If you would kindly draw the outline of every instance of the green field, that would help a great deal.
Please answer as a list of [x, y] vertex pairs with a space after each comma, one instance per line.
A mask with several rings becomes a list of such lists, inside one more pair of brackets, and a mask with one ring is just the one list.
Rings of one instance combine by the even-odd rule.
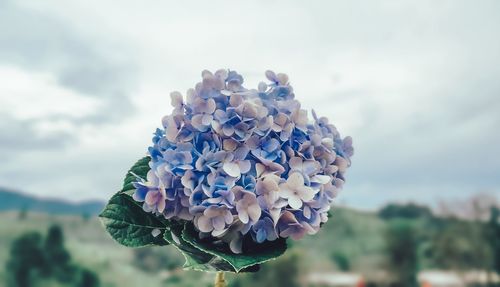
[[[416, 208], [407, 206], [399, 209], [399, 215], [364, 212], [343, 208], [335, 208], [331, 218], [315, 236], [307, 236], [301, 241], [289, 241], [289, 249], [286, 254], [275, 261], [264, 264], [261, 271], [254, 275], [238, 274], [236, 280], [234, 275], [227, 274], [232, 287], [250, 287], [259, 284], [267, 286], [308, 286], [304, 282], [309, 272], [331, 273], [337, 271], [346, 271], [358, 273], [371, 282], [377, 282], [378, 286], [385, 286], [387, 278], [395, 274], [402, 277], [408, 269], [414, 274], [420, 270], [434, 269], [463, 271], [472, 270], [491, 270], [495, 257], [495, 247], [500, 235], [498, 223], [437, 217], [424, 213], [419, 215], [411, 214]], [[102, 287], [131, 287], [168, 286], [189, 287], [212, 286], [213, 274], [182, 270], [183, 256], [173, 247], [150, 247], [135, 249], [124, 247], [113, 241], [104, 229], [98, 218], [72, 215], [51, 215], [39, 213], [28, 213], [24, 219], [21, 212], [1, 212], [0, 217], [0, 286], [6, 282], [6, 264], [9, 259], [11, 244], [24, 233], [35, 231], [45, 235], [49, 227], [55, 224], [62, 228], [65, 239], [65, 245], [71, 256], [71, 262], [94, 272], [98, 277]], [[41, 279], [37, 277], [35, 287], [72, 287], [75, 285], [63, 285], [51, 279]], [[279, 285], [274, 284], [291, 272], [303, 283]], [[412, 264], [410, 270], [402, 263]], [[492, 233], [496, 229], [497, 235]]]
[[[4, 267], [9, 255], [9, 246], [13, 240], [28, 231], [37, 231], [43, 234], [51, 224], [58, 224], [63, 228], [67, 247], [71, 254], [73, 261], [99, 274], [102, 286], [116, 287], [149, 286], [172, 286], [169, 281], [179, 282], [174, 286], [210, 286], [214, 275], [180, 269], [171, 271], [149, 272], [142, 270], [134, 265], [134, 250], [115, 243], [107, 234], [97, 218], [86, 219], [80, 216], [60, 216], [29, 213], [25, 219], [19, 219], [19, 212], [5, 212], [0, 214], [0, 265]], [[316, 236], [309, 236], [303, 240], [292, 243], [292, 250], [301, 254], [301, 261], [306, 262], [308, 267], [323, 271], [330, 271], [337, 268], [331, 259], [333, 253], [341, 253], [349, 257], [354, 268], [360, 270], [368, 270], [374, 265], [379, 264], [383, 247], [382, 230], [385, 223], [372, 214], [362, 213], [344, 209], [337, 209], [330, 220]], [[173, 247], [147, 247], [154, 248], [155, 252], [162, 253], [175, 262], [182, 262], [182, 257]], [[0, 282], [4, 282], [5, 272], [3, 267], [0, 271]]]
[[[43, 214], [29, 214], [27, 218], [22, 220], [18, 219], [18, 212], [0, 213], [0, 265], [4, 267], [8, 258], [10, 244], [15, 238], [28, 231], [37, 231], [45, 233], [50, 224], [57, 224], [63, 227], [66, 240], [66, 245], [70, 252], [73, 261], [97, 273], [101, 281], [101, 285], [110, 287], [119, 286], [125, 287], [140, 286], [166, 286], [165, 279], [172, 275], [164, 272], [149, 273], [141, 270], [133, 265], [133, 250], [122, 246], [114, 242], [105, 232], [100, 222], [96, 217], [86, 220], [78, 216], [54, 216]], [[186, 279], [183, 286], [204, 286], [204, 282], [211, 283], [212, 277], [196, 272], [190, 272], [184, 275]], [[164, 252], [176, 257], [180, 256], [171, 248], [155, 248], [160, 252]], [[0, 287], [5, 281], [5, 272], [3, 267], [0, 272]]]

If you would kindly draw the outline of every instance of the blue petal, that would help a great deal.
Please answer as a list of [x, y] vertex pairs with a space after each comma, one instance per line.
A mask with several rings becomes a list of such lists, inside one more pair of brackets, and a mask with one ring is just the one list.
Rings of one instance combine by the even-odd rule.
[[267, 236], [266, 232], [263, 228], [258, 230], [256, 235], [256, 239], [258, 243], [261, 243], [266, 240]]
[[134, 200], [142, 202], [143, 201], [144, 201], [147, 194], [149, 190], [150, 189], [142, 184], [133, 182], [133, 186], [137, 189], [136, 190], [133, 195]]

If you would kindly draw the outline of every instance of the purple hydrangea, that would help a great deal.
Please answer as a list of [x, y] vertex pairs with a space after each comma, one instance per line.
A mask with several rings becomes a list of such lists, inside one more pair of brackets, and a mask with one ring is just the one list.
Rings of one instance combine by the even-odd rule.
[[161, 215], [170, 220], [183, 220], [192, 221], [202, 237], [212, 236], [228, 243], [233, 252], [241, 254], [243, 237], [248, 236], [258, 243], [284, 238], [300, 239], [306, 234], [315, 234], [328, 219], [327, 214], [334, 199], [344, 184], [346, 170], [350, 166], [353, 153], [351, 137], [341, 138], [336, 128], [324, 117], [319, 117], [312, 111], [313, 120], [309, 121], [308, 114], [296, 99], [287, 75], [270, 71], [265, 73], [269, 83], [260, 82], [256, 90], [243, 87], [244, 78], [235, 71], [220, 70], [214, 73], [202, 71], [202, 81], [188, 91], [185, 98], [178, 92], [171, 93], [172, 113], [162, 118], [163, 128], [155, 130], [153, 144], [148, 150], [151, 168], [146, 179], [138, 179], [134, 184], [136, 190], [132, 198], [142, 203], [145, 211]]

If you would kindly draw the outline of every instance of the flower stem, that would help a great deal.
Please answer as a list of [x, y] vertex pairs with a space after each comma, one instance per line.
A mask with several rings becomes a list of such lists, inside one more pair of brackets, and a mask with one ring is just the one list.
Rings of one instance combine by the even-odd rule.
[[227, 287], [226, 280], [225, 282], [224, 276], [224, 272], [217, 272], [215, 280], [215, 287]]

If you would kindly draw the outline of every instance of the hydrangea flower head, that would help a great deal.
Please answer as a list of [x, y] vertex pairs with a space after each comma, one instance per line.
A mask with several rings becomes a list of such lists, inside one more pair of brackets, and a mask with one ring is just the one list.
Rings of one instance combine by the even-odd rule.
[[327, 215], [331, 204], [344, 182], [344, 175], [351, 162], [353, 152], [351, 137], [341, 138], [336, 128], [325, 118], [312, 113], [312, 121], [296, 99], [287, 75], [270, 71], [265, 73], [269, 83], [260, 82], [256, 89], [248, 89], [243, 86], [244, 78], [235, 71], [220, 70], [214, 73], [203, 71], [201, 81], [183, 97], [179, 92], [172, 92], [171, 97], [173, 112], [162, 119], [163, 127], [154, 133], [152, 145], [148, 150], [150, 170], [146, 178], [139, 178], [133, 184], [135, 188], [134, 200], [143, 203], [143, 210], [171, 220], [192, 222], [202, 238], [211, 237], [222, 242], [228, 242], [233, 253], [241, 253], [243, 238], [249, 238], [257, 243], [284, 238], [300, 239], [306, 234], [315, 234], [328, 219]]

